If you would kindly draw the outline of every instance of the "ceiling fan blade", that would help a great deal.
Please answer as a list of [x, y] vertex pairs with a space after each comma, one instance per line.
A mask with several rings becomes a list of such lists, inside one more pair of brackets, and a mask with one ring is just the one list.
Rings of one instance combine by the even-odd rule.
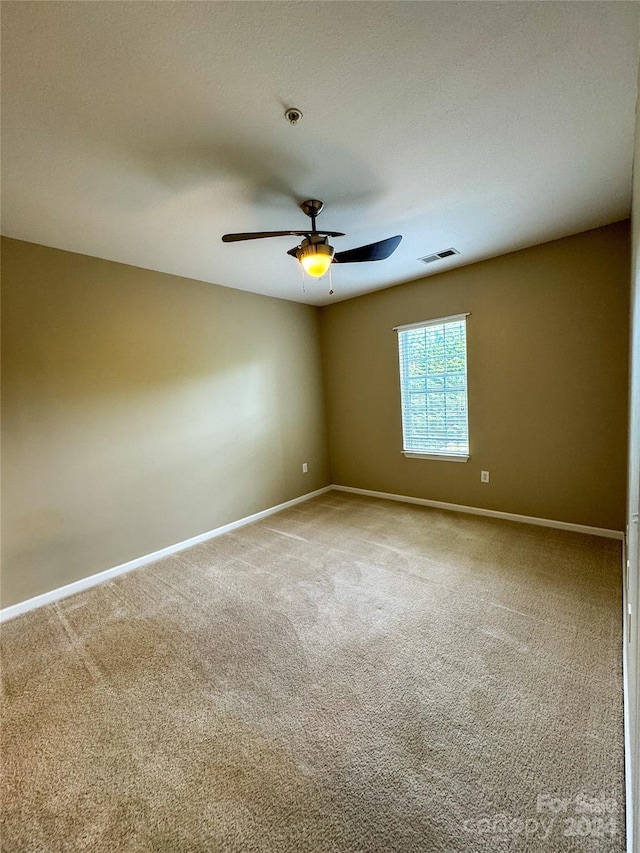
[[222, 236], [222, 241], [225, 243], [273, 237], [293, 235], [303, 236], [309, 232], [301, 231], [278, 231], [276, 232], [251, 232], [226, 234]]
[[299, 230], [294, 230], [271, 232], [250, 232], [226, 234], [221, 237], [224, 243], [283, 236], [307, 236], [312, 233], [314, 233], [325, 236], [337, 237], [344, 236], [344, 233], [340, 232], [319, 231], [313, 232], [309, 229], [303, 231]]
[[363, 262], [383, 260], [387, 258], [395, 251], [403, 237], [399, 235], [384, 240], [334, 254], [334, 262], [343, 263]]

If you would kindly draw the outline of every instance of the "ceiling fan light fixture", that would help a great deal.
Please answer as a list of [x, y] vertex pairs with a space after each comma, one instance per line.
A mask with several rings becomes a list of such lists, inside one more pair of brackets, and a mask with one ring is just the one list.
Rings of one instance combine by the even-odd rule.
[[326, 274], [332, 262], [334, 254], [334, 248], [325, 242], [301, 246], [297, 252], [297, 257], [304, 270], [311, 276], [315, 278], [320, 278]]

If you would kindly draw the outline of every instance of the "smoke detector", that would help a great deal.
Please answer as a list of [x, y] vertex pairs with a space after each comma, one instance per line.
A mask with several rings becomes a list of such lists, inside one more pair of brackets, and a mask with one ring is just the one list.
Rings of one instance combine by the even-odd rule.
[[285, 117], [291, 125], [296, 125], [300, 121], [303, 116], [302, 112], [298, 108], [290, 107], [285, 110]]

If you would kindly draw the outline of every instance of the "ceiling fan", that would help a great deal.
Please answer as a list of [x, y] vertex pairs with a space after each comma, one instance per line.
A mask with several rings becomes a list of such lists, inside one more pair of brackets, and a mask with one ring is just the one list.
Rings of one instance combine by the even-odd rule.
[[316, 218], [324, 208], [324, 202], [312, 198], [301, 203], [300, 208], [311, 220], [311, 229], [264, 232], [257, 232], [226, 234], [222, 237], [222, 242], [233, 242], [289, 235], [303, 237], [301, 243], [286, 253], [297, 258], [304, 270], [313, 277], [320, 278], [326, 273], [332, 263], [352, 263], [384, 260], [392, 254], [402, 239], [400, 235], [335, 254], [334, 247], [329, 244], [328, 238], [345, 236], [343, 232], [321, 231], [316, 230]]

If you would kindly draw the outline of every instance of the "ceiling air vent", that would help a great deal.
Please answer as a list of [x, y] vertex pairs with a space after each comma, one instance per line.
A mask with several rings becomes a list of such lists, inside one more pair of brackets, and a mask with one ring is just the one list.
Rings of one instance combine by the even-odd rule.
[[458, 250], [452, 247], [446, 249], [436, 253], [419, 258], [418, 260], [425, 264], [427, 264], [450, 257], [461, 253]]

